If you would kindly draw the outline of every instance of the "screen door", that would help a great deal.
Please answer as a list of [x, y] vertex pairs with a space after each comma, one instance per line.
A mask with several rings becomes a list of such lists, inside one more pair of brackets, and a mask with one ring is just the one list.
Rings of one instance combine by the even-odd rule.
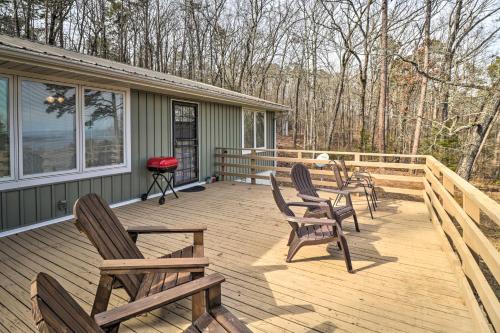
[[187, 184], [198, 181], [198, 150], [197, 127], [197, 104], [173, 101], [173, 132], [174, 154], [179, 163], [178, 167], [175, 173], [175, 177], [174, 182], [176, 186]]

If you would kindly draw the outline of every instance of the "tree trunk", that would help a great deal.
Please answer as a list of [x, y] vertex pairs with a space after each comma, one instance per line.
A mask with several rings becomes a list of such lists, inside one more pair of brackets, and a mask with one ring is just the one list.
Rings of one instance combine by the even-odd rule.
[[19, 1], [15, 0], [13, 2], [14, 9], [15, 27], [16, 33], [16, 37], [21, 37], [21, 26], [19, 18], [19, 7], [18, 2]]
[[369, 42], [370, 16], [370, 11], [372, 0], [369, 0], [367, 4], [366, 11], [366, 17], [365, 30], [363, 44], [363, 49], [364, 53], [362, 66], [360, 69], [360, 74], [359, 76], [361, 88], [360, 97], [360, 114], [361, 118], [360, 135], [360, 145], [361, 151], [365, 151], [368, 139], [367, 123], [364, 117], [367, 115], [366, 108], [366, 100], [368, 75], [369, 57], [370, 57]]
[[380, 47], [381, 51], [380, 60], [380, 80], [379, 103], [378, 109], [377, 130], [375, 141], [376, 146], [379, 152], [384, 153], [386, 144], [385, 141], [385, 120], [387, 96], [387, 77], [388, 73], [387, 68], [387, 55], [388, 51], [387, 49], [388, 45], [387, 41], [388, 37], [388, 22], [387, 24], [388, 16], [388, 0], [382, 0], [382, 9], [381, 36]]
[[333, 138], [335, 129], [342, 131], [344, 129], [340, 127], [335, 128], [335, 123], [340, 109], [341, 101], [344, 89], [345, 78], [346, 72], [346, 68], [349, 58], [349, 54], [346, 52], [344, 52], [341, 63], [341, 70], [340, 74], [339, 83], [337, 87], [336, 92], [335, 100], [333, 110], [333, 118], [331, 122], [330, 129], [327, 142], [328, 144], [328, 149], [330, 150], [333, 143]]
[[[458, 0], [455, 7], [454, 14], [450, 28], [444, 59], [443, 69], [445, 81], [450, 81], [451, 79], [453, 65], [453, 61], [455, 54], [456, 47], [455, 43], [460, 29], [461, 19], [463, 4], [463, 0]], [[448, 119], [449, 107], [450, 88], [448, 84], [444, 83], [442, 87], [443, 90], [441, 96], [441, 100], [439, 110], [439, 116], [441, 116], [441, 120], [444, 122]]]
[[295, 149], [297, 145], [297, 140], [298, 120], [298, 113], [299, 115], [298, 108], [299, 98], [301, 79], [301, 75], [299, 72], [299, 75], [297, 79], [296, 87], [295, 100], [295, 106], [294, 121], [293, 140], [293, 145]]
[[[494, 153], [493, 166], [497, 166], [500, 165], [500, 131], [499, 129], [496, 135]], [[495, 179], [500, 179], [500, 168], [498, 167], [496, 167], [493, 173], [492, 178]]]
[[303, 49], [300, 63], [299, 72], [298, 74], [295, 93], [295, 105], [294, 122], [293, 127], [294, 125], [293, 136], [293, 145], [295, 149], [297, 145], [298, 124], [299, 106], [300, 83], [301, 84], [303, 68], [304, 53]]
[[[428, 80], [427, 76], [423, 75], [421, 79], [419, 103], [416, 118], [414, 137], [411, 153], [412, 155], [416, 155], [417, 153], [420, 140], [421, 129], [427, 91], [427, 84]], [[423, 70], [426, 74], [428, 70], [429, 61], [430, 43], [430, 38], [431, 8], [431, 0], [426, 0], [426, 13], [424, 27], [424, 51]], [[412, 164], [416, 160], [412, 157]]]
[[[498, 116], [500, 112], [500, 98], [497, 98], [491, 113], [486, 113], [480, 123], [476, 124], [471, 128], [469, 137], [461, 159], [457, 168], [457, 174], [466, 180], [469, 180], [472, 174], [474, 163], [481, 150], [481, 148], [494, 121]], [[484, 109], [484, 104], [481, 108]]]

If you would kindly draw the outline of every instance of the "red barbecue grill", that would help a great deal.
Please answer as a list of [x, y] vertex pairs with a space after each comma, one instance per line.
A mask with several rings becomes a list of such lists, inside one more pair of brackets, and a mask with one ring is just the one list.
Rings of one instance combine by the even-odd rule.
[[[162, 195], [159, 200], [159, 204], [161, 205], [165, 203], [165, 195], [168, 189], [170, 188], [177, 199], [178, 197], [172, 185], [174, 177], [175, 170], [177, 169], [178, 163], [177, 159], [174, 157], [153, 157], [148, 159], [147, 164], [147, 168], [151, 173], [152, 171], [153, 181], [148, 190], [147, 193], [142, 194], [141, 199], [145, 201], [155, 184], [159, 187], [162, 192]], [[157, 178], [163, 178], [167, 183], [164, 189]], [[168, 177], [164, 174], [166, 173], [169, 174]]]

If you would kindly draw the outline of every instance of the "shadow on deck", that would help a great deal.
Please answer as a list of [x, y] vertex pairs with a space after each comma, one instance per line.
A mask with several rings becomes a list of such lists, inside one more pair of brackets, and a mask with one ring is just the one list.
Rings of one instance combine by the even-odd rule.
[[[456, 278], [431, 224], [424, 203], [383, 199], [373, 221], [369, 218], [363, 198], [354, 198], [361, 223], [361, 233], [355, 233], [352, 222], [344, 222], [355, 274], [347, 274], [342, 256], [335, 246], [318, 245], [301, 249], [291, 264], [285, 263], [289, 227], [276, 209], [269, 186], [226, 182], [207, 185], [207, 191], [181, 194], [178, 200], [168, 197], [165, 205], [159, 206], [156, 199], [121, 207], [115, 210], [125, 225], [164, 224], [171, 225], [206, 224], [205, 251], [211, 262], [208, 272], [220, 272], [228, 280], [223, 286], [223, 303], [256, 332], [473, 332], [472, 321], [462, 298]], [[0, 331], [27, 332], [35, 331], [30, 311], [29, 288], [30, 281], [39, 270], [51, 273], [89, 312], [97, 286], [100, 259], [91, 243], [70, 223], [62, 223], [0, 239]], [[156, 312], [128, 321], [121, 331], [144, 332], [179, 332], [190, 324], [190, 301], [182, 301]], [[180, 248], [193, 241], [189, 235], [148, 235], [139, 237], [138, 245], [145, 254], [154, 257]], [[126, 302], [125, 292], [119, 289], [111, 299], [112, 306]], [[291, 188], [283, 192], [289, 199], [297, 200]]]

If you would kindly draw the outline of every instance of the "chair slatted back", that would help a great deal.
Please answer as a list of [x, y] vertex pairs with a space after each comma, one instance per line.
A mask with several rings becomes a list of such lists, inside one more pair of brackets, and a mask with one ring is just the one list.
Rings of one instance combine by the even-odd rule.
[[[292, 167], [291, 172], [291, 177], [293, 184], [296, 189], [300, 194], [312, 196], [319, 197], [319, 196], [312, 182], [311, 176], [309, 171], [305, 165], [301, 163], [297, 163]], [[308, 200], [303, 200], [306, 201]]]
[[[344, 175], [344, 178], [347, 179], [349, 178], [348, 169], [344, 159], [337, 160], [339, 165]], [[337, 162], [336, 160], [335, 162], [337, 163]]]
[[[98, 194], [93, 193], [82, 196], [78, 199], [74, 206], [75, 223], [80, 230], [83, 230], [89, 239], [96, 248], [103, 259], [107, 260], [120, 259], [143, 259], [144, 257], [117, 217], [106, 202]], [[131, 298], [134, 299], [142, 281], [143, 275], [132, 275], [122, 275], [116, 276], [120, 281]]]
[[331, 167], [334, 174], [335, 181], [337, 185], [337, 189], [342, 189], [344, 186], [344, 181], [342, 178], [342, 177], [339, 166], [338, 166], [337, 162], [334, 162]]
[[[270, 175], [271, 179], [272, 191], [274, 199], [278, 207], [282, 214], [288, 217], [295, 217], [295, 215], [291, 209], [290, 209], [286, 203], [286, 202], [283, 197], [277, 181], [274, 175], [272, 174]], [[298, 228], [298, 224], [295, 222], [289, 222], [289, 223], [292, 227], [292, 228], [296, 230]]]
[[33, 281], [31, 285], [31, 294], [32, 312], [36, 325], [41, 333], [83, 332], [94, 333], [105, 333], [96, 323], [67, 292], [54, 278], [45, 273], [39, 273]]

